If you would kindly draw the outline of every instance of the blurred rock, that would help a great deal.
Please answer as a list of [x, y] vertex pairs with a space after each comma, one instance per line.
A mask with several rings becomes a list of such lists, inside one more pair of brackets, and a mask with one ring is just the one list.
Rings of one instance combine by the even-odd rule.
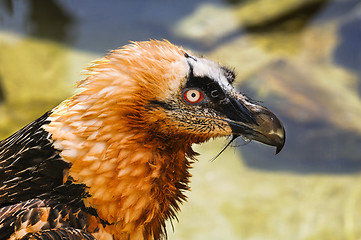
[[211, 45], [223, 38], [237, 34], [244, 29], [251, 31], [270, 30], [275, 26], [282, 25], [286, 25], [289, 29], [293, 31], [305, 25], [312, 16], [328, 2], [328, 0], [283, 0], [275, 2], [271, 0], [255, 0], [253, 1], [241, 1], [240, 3], [230, 6], [222, 6], [210, 4], [203, 4], [194, 12], [188, 17], [179, 22], [174, 29], [175, 34], [180, 37], [189, 39], [195, 41], [200, 41], [204, 44]]
[[44, 1], [32, 0], [27, 0], [30, 10], [29, 17], [28, 21], [32, 24], [31, 33], [34, 36], [44, 38], [62, 42], [67, 42], [72, 41], [72, 37], [68, 29], [72, 25], [74, 20], [70, 13], [57, 1], [51, 0]]
[[87, 54], [69, 49], [63, 45], [52, 42], [36, 40], [31, 38], [27, 38], [3, 32], [0, 35], [0, 76], [2, 76], [2, 86], [6, 91], [6, 102], [0, 106], [0, 139], [6, 137], [31, 121], [36, 119], [46, 112], [50, 110], [73, 93], [73, 86], [76, 80], [81, 80], [80, 71], [91, 59], [95, 59], [94, 55]]
[[357, 90], [357, 80], [355, 76], [342, 69], [332, 65], [324, 64], [312, 65], [312, 62], [307, 63], [303, 62], [285, 62], [281, 61], [270, 65], [253, 76], [247, 81], [248, 89], [252, 89], [257, 92], [257, 98], [261, 98], [265, 103], [269, 103], [275, 107], [284, 115], [291, 119], [295, 119], [301, 122], [322, 121], [343, 130], [357, 133], [361, 135], [361, 122], [358, 120], [361, 115], [361, 100]]
[[[222, 59], [222, 63], [235, 67], [238, 74], [237, 80], [241, 91], [253, 98], [260, 101], [278, 115], [285, 124], [287, 138], [285, 147], [279, 155], [272, 157], [274, 149], [255, 143], [240, 148], [243, 161], [249, 166], [266, 170], [281, 170], [306, 173], [314, 172], [343, 173], [361, 171], [361, 124], [359, 120], [361, 115], [361, 106], [360, 87], [361, 71], [356, 68], [360, 65], [357, 41], [359, 37], [359, 14], [355, 14], [360, 8], [349, 8], [350, 14], [341, 17], [335, 13], [334, 7], [328, 6], [321, 14], [321, 21], [316, 18], [311, 25], [301, 31], [288, 31], [286, 26], [273, 28], [263, 31], [255, 31], [251, 34], [241, 36], [219, 46], [216, 50], [209, 54], [213, 59]], [[341, 56], [347, 57], [349, 61], [344, 61]], [[342, 12], [348, 11], [343, 7]], [[339, 6], [339, 2], [334, 3]]]
[[[329, 67], [324, 69], [310, 66], [293, 66], [289, 63], [281, 62], [276, 62], [250, 78], [240, 85], [241, 90], [247, 92], [262, 102], [278, 115], [285, 124], [287, 139], [283, 152], [275, 157], [271, 156], [273, 150], [257, 144], [251, 144], [241, 150], [247, 165], [258, 168], [270, 170], [283, 170], [308, 173], [313, 172], [327, 172], [340, 173], [361, 171], [361, 124], [359, 120], [361, 113], [361, 102], [353, 83], [352, 75]], [[345, 79], [344, 83], [339, 79]]]
[[340, 38], [339, 43], [334, 52], [334, 57], [337, 64], [351, 70], [361, 74], [361, 37], [361, 3], [358, 3], [358, 5], [354, 6], [351, 11], [348, 12], [347, 17], [341, 20], [341, 25], [338, 30], [338, 34]]

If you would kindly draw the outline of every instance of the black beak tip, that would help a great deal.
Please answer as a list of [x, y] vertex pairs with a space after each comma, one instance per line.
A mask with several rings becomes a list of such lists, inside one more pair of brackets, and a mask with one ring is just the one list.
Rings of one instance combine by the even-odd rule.
[[282, 150], [284, 145], [280, 145], [276, 147], [276, 150], [275, 155], [276, 155]]
[[280, 140], [278, 144], [276, 144], [276, 150], [275, 155], [277, 155], [283, 148], [285, 144], [286, 137], [284, 128], [283, 127], [282, 125], [283, 133], [283, 137], [278, 140]]

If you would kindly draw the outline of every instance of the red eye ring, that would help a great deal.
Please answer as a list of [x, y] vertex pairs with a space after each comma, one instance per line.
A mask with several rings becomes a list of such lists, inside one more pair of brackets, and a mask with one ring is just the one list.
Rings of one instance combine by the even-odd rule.
[[201, 91], [194, 89], [188, 89], [190, 90], [186, 90], [183, 95], [185, 101], [191, 104], [195, 104], [201, 102], [204, 98], [203, 93]]

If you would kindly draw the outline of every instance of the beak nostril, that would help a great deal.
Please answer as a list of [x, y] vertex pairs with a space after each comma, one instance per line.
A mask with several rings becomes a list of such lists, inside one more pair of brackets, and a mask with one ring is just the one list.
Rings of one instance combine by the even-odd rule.
[[231, 108], [229, 113], [237, 115], [237, 116], [245, 122], [253, 124], [258, 125], [258, 123], [250, 109], [249, 109], [244, 105], [236, 99], [232, 97], [230, 97], [229, 100]]
[[218, 90], [214, 90], [212, 91], [211, 92], [211, 97], [214, 98], [218, 98], [219, 97]]

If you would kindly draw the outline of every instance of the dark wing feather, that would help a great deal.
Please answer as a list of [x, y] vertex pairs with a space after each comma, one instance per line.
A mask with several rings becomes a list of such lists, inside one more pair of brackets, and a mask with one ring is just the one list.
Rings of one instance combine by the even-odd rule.
[[[32, 199], [28, 201], [7, 206], [0, 209], [0, 239], [8, 239], [13, 233], [24, 235], [24, 228], [28, 233], [26, 239], [59, 239], [55, 237], [72, 235], [77, 236], [90, 236], [90, 233], [86, 234], [86, 230], [88, 221], [88, 214], [79, 209], [75, 209], [51, 200]], [[71, 239], [83, 239], [81, 238], [68, 238]], [[69, 239], [67, 238], [59, 238], [62, 239]]]
[[95, 238], [90, 234], [81, 230], [72, 228], [65, 228], [63, 229], [53, 229], [45, 230], [40, 232], [29, 234], [28, 234], [23, 238], [21, 239], [26, 240], [62, 240], [66, 239], [71, 240], [94, 240]]
[[74, 184], [70, 179], [65, 183], [63, 183], [63, 174], [71, 165], [64, 161], [59, 154], [59, 151], [52, 146], [51, 135], [43, 127], [49, 123], [47, 119], [51, 112], [48, 112], [38, 119], [23, 128], [5, 140], [0, 141], [0, 207], [19, 202], [35, 198], [54, 199], [67, 204], [82, 205], [81, 201], [86, 195], [85, 186], [81, 184]]
[[89, 214], [96, 215], [96, 211], [91, 208], [86, 208], [82, 200], [88, 195], [84, 184], [75, 184], [70, 176], [64, 184], [63, 179], [64, 173], [70, 168], [70, 164], [62, 159], [58, 151], [52, 145], [51, 135], [43, 127], [49, 123], [48, 118], [50, 111], [38, 119], [23, 128], [11, 136], [4, 140], [0, 141], [0, 239], [8, 239], [11, 235], [20, 233], [24, 235], [21, 229], [27, 229], [26, 239], [93, 239], [90, 234], [86, 232]]

